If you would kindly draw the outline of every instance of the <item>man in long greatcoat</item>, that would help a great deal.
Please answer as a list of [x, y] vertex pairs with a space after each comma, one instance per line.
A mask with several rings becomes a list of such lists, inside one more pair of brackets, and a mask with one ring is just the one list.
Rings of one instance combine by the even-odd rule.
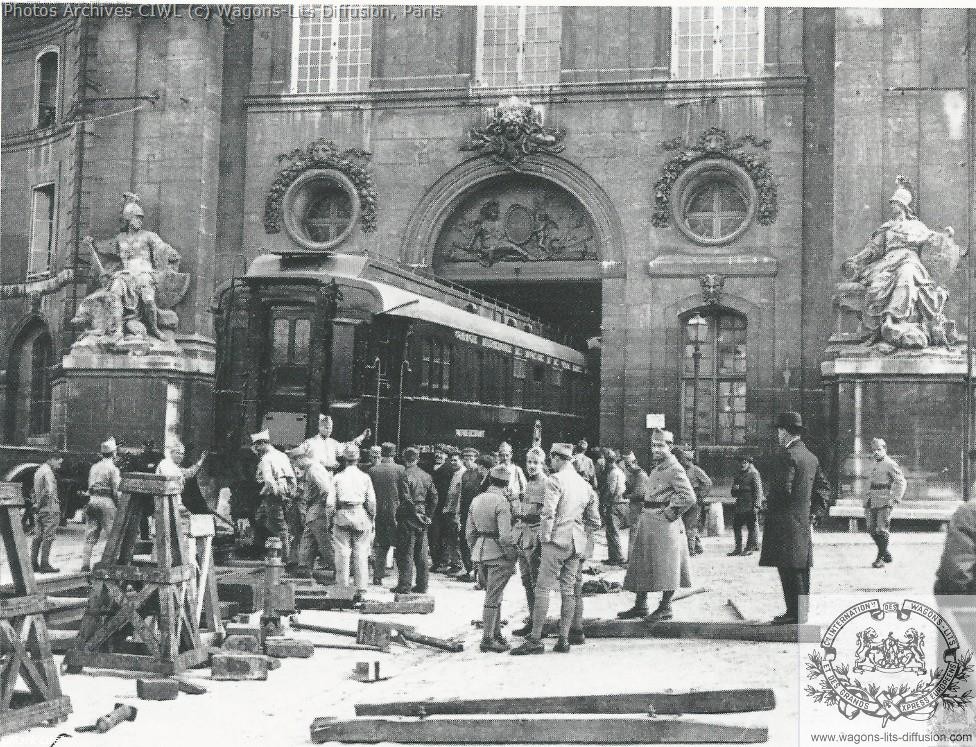
[[813, 565], [812, 548], [811, 510], [814, 499], [828, 506], [830, 487], [820, 468], [819, 460], [803, 443], [802, 436], [805, 431], [800, 413], [794, 412], [779, 413], [775, 421], [781, 452], [774, 461], [767, 475], [769, 488], [763, 543], [759, 566], [776, 567], [779, 573], [787, 611], [773, 619], [773, 624], [795, 624], [806, 622], [806, 609], [801, 609], [801, 598], [810, 594], [810, 569]]
[[370, 468], [368, 473], [373, 485], [377, 504], [375, 524], [373, 574], [373, 585], [381, 585], [385, 575], [387, 558], [390, 548], [396, 545], [396, 516], [399, 500], [398, 495], [400, 480], [405, 468], [395, 463], [396, 445], [389, 442], [381, 444], [379, 461]]
[[654, 465], [647, 475], [647, 485], [636, 527], [633, 533], [634, 540], [629, 555], [628, 569], [623, 584], [625, 590], [636, 592], [635, 606], [617, 615], [622, 619], [648, 616], [647, 597], [648, 592], [663, 592], [659, 607], [647, 617], [648, 621], [672, 619], [671, 600], [677, 587], [691, 587], [689, 551], [682, 515], [696, 502], [696, 497], [685, 471], [671, 452], [663, 431], [656, 429], [651, 433], [651, 452]]

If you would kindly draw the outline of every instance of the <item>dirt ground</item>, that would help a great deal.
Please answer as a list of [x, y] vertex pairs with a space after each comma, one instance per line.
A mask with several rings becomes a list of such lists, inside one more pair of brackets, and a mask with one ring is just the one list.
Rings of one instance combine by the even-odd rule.
[[[356, 702], [381, 702], [407, 699], [595, 694], [759, 687], [773, 687], [777, 702], [775, 711], [696, 719], [769, 728], [771, 745], [795, 745], [801, 681], [798, 647], [789, 644], [657, 639], [592, 639], [569, 654], [525, 657], [479, 653], [479, 633], [470, 622], [479, 617], [483, 594], [464, 584], [435, 575], [430, 586], [437, 605], [432, 615], [386, 616], [416, 625], [421, 632], [442, 636], [464, 636], [465, 652], [454, 654], [395, 646], [391, 654], [319, 649], [311, 659], [288, 659], [263, 682], [217, 682], [209, 680], [209, 669], [196, 669], [187, 676], [210, 690], [200, 697], [181, 694], [175, 702], [149, 702], [136, 699], [134, 677], [102, 670], [62, 676], [62, 690], [71, 697], [74, 712], [65, 723], [51, 728], [36, 728], [4, 739], [4, 746], [48, 747], [61, 732], [72, 735], [72, 744], [106, 747], [197, 745], [296, 745], [309, 743], [309, 725], [318, 716], [351, 717]], [[929, 593], [945, 535], [934, 533], [896, 533], [891, 540], [895, 563], [882, 570], [870, 568], [875, 546], [865, 534], [817, 533], [812, 585], [815, 595], [880, 591]], [[674, 603], [677, 620], [731, 621], [737, 619], [727, 600], [733, 599], [747, 619], [766, 620], [783, 610], [776, 570], [758, 567], [758, 557], [726, 557], [732, 541], [728, 535], [704, 540], [705, 553], [692, 559], [694, 586], [708, 590]], [[74, 734], [75, 726], [92, 723], [118, 703], [130, 703], [139, 709], [137, 719], [102, 735]], [[71, 524], [59, 539], [52, 561], [67, 573], [79, 570], [81, 528]], [[608, 618], [632, 604], [633, 596], [626, 592], [586, 597], [586, 617]], [[526, 600], [516, 576], [506, 591], [503, 614], [513, 628], [519, 626], [526, 612]], [[355, 629], [357, 615], [351, 612], [303, 612], [302, 621]], [[357, 661], [377, 660], [388, 680], [367, 685], [350, 678]], [[295, 633], [313, 642], [350, 642], [344, 639], [317, 633]], [[387, 598], [396, 578], [394, 571], [382, 590], [372, 586], [372, 597]], [[811, 622], [827, 622], [815, 597], [811, 606]], [[609, 580], [622, 580], [624, 570], [597, 566]], [[552, 597], [551, 614], [558, 614], [558, 597]], [[605, 546], [598, 545], [597, 558], [605, 557]]]

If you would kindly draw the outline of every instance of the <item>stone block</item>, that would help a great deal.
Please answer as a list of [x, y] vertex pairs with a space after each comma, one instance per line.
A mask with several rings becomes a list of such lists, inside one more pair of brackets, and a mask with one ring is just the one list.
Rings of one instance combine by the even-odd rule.
[[241, 681], [250, 680], [266, 680], [269, 668], [268, 658], [261, 655], [227, 652], [229, 653], [214, 653], [211, 658], [211, 671], [213, 680]]
[[252, 635], [228, 635], [222, 643], [221, 648], [228, 651], [233, 651], [245, 653], [261, 653], [261, 646], [260, 637]]
[[176, 699], [179, 692], [179, 684], [177, 680], [168, 678], [160, 678], [156, 679], [137, 679], [137, 694], [140, 699], [163, 701]]
[[284, 637], [268, 637], [265, 642], [265, 653], [270, 656], [277, 658], [310, 658], [314, 653], [314, 647], [307, 641]]

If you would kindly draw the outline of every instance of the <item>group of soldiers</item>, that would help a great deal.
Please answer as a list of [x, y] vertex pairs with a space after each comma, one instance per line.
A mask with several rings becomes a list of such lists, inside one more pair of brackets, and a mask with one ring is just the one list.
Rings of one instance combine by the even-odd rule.
[[[594, 530], [605, 528], [609, 565], [627, 565], [623, 588], [636, 594], [634, 605], [617, 617], [670, 620], [674, 590], [691, 585], [690, 556], [702, 552], [699, 534], [712, 482], [687, 447], [675, 446], [668, 430], [651, 431], [651, 467], [645, 472], [633, 452], [601, 448], [588, 453], [588, 443], [553, 444], [548, 455], [537, 445], [527, 452], [524, 470], [514, 462], [512, 445], [503, 442], [492, 455], [438, 444], [430, 470], [419, 467], [419, 449], [404, 448], [398, 465], [394, 443], [373, 447], [370, 467], [361, 469], [361, 447], [370, 430], [343, 444], [332, 437], [333, 418], [321, 415], [317, 434], [286, 454], [273, 446], [268, 430], [251, 435], [260, 500], [253, 518], [272, 536], [279, 536], [289, 571], [308, 578], [317, 560], [335, 572], [338, 585], [353, 585], [360, 596], [366, 590], [371, 550], [373, 555], [373, 584], [382, 585], [389, 551], [394, 548], [399, 576], [394, 592], [427, 592], [429, 572], [446, 573], [485, 591], [483, 651], [510, 650], [499, 629], [503, 588], [518, 569], [531, 615], [515, 634], [525, 638], [512, 654], [540, 653], [550, 593], [558, 587], [562, 601], [557, 652], [582, 642], [582, 568], [592, 551]], [[746, 556], [759, 549], [756, 514], [765, 507], [766, 521], [760, 565], [778, 567], [787, 610], [773, 622], [803, 622], [798, 599], [809, 593], [809, 569], [812, 564], [811, 507], [829, 504], [829, 489], [817, 459], [802, 442], [804, 430], [800, 414], [787, 411], [775, 420], [782, 450], [767, 472], [768, 505], [762, 479], [750, 457], [742, 457], [732, 485], [735, 548], [728, 554]], [[905, 493], [906, 480], [881, 439], [873, 439], [866, 512], [868, 530], [877, 544], [876, 568], [892, 561], [889, 545], [891, 511]], [[115, 439], [101, 444], [102, 459], [89, 469], [87, 519], [82, 571], [90, 570], [95, 543], [114, 523], [120, 480]], [[60, 517], [55, 474], [62, 459], [54, 455], [35, 471], [34, 493], [39, 525], [31, 548], [35, 571], [54, 574], [49, 557]], [[155, 470], [182, 483], [196, 475], [206, 456], [184, 468], [184, 446], [172, 443]], [[622, 549], [620, 533], [625, 519], [630, 528], [626, 557]], [[656, 610], [648, 610], [648, 594], [661, 592]]]

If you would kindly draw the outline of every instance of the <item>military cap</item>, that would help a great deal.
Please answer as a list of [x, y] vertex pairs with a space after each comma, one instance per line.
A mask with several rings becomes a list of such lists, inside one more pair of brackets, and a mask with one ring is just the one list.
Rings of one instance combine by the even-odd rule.
[[472, 447], [466, 447], [461, 451], [462, 456], [468, 457], [472, 457], [477, 458], [480, 454], [479, 450]]
[[352, 462], [358, 461], [360, 457], [360, 450], [357, 445], [350, 443], [345, 446], [342, 453], [342, 457], [346, 460]]
[[114, 454], [117, 450], [117, 445], [116, 441], [114, 437], [110, 437], [100, 445], [100, 452], [103, 454]]

